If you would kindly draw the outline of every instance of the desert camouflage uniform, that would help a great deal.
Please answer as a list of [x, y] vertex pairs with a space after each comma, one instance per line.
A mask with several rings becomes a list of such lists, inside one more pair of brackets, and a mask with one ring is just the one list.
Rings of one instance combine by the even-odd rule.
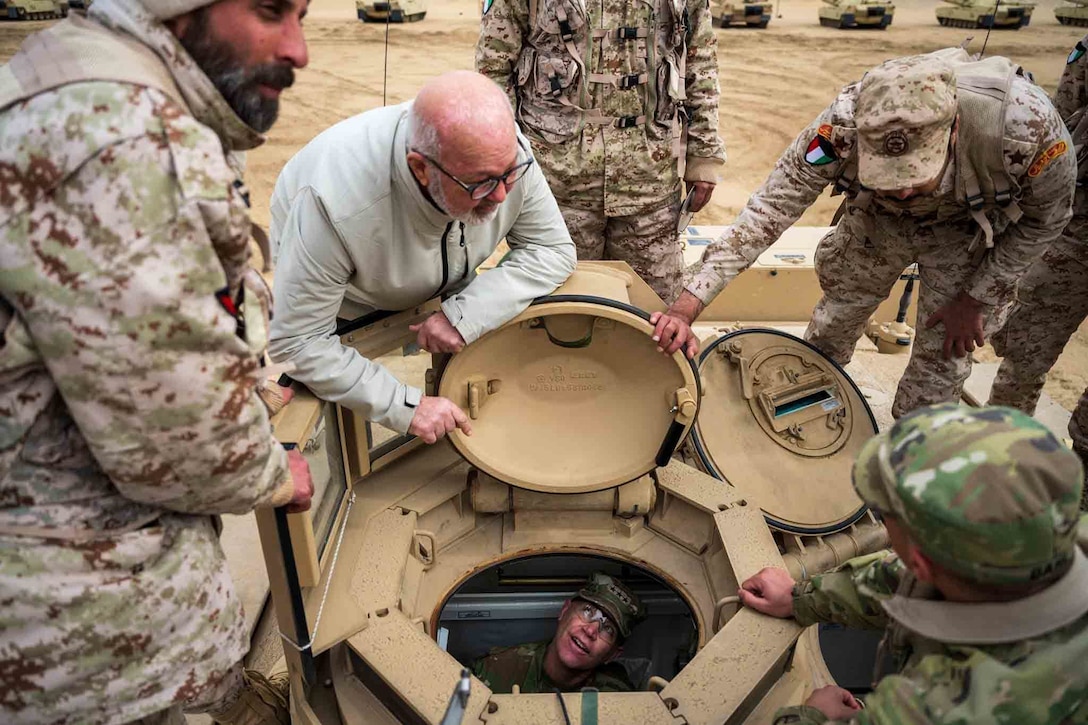
[[[250, 344], [260, 339], [263, 324], [251, 295], [245, 303], [249, 224], [243, 189], [225, 153], [254, 146], [262, 139], [237, 118], [167, 29], [133, 0], [96, 0], [88, 20], [74, 17], [30, 38], [0, 78], [0, 207], [0, 558], [0, 719], [5, 723], [117, 723], [137, 719], [178, 720], [180, 703], [207, 704], [240, 684], [238, 663], [249, 647], [246, 626], [217, 537], [213, 516], [287, 502], [292, 493], [285, 453], [271, 435], [267, 414], [254, 392], [260, 358]], [[90, 44], [99, 54], [93, 74], [55, 62]], [[143, 75], [173, 79], [162, 85], [136, 81]]]
[[[550, 693], [559, 687], [548, 678], [543, 668], [544, 657], [549, 642], [539, 642], [492, 649], [488, 655], [477, 660], [473, 665], [473, 673], [494, 692], [500, 694], [511, 693], [513, 685], [518, 685], [522, 693]], [[629, 692], [635, 689], [622, 665], [612, 662], [603, 665], [594, 672], [592, 677], [578, 688], [591, 687], [604, 692]]]
[[[985, 210], [994, 231], [994, 248], [986, 250], [979, 228], [961, 194], [963, 170], [958, 151], [996, 140], [967, 138], [962, 122], [957, 148], [936, 193], [909, 203], [882, 199], [859, 193], [849, 200], [840, 223], [822, 241], [816, 255], [816, 269], [824, 294], [814, 310], [805, 337], [842, 365], [847, 363], [868, 319], [908, 265], [917, 261], [921, 278], [918, 305], [919, 326], [910, 361], [897, 391], [892, 413], [897, 416], [922, 405], [957, 398], [970, 371], [970, 358], [943, 359], [944, 325], [926, 329], [923, 321], [962, 291], [984, 304], [987, 334], [999, 328], [1018, 282], [1028, 267], [1058, 235], [1069, 219], [1075, 169], [1073, 153], [1064, 152], [1049, 160], [1033, 176], [1028, 173], [1048, 152], [1070, 142], [1067, 131], [1043, 91], [1020, 76], [1010, 86], [1003, 133], [1004, 168], [1020, 188], [1018, 203], [1024, 217], [1012, 224], [999, 207]], [[851, 84], [794, 140], [736, 220], [685, 275], [685, 288], [706, 304], [792, 225], [830, 183], [846, 189], [848, 196], [863, 191], [844, 177], [857, 159], [857, 123], [854, 116], [859, 84]], [[814, 149], [815, 163], [805, 158]]]
[[[1088, 174], [1088, 166], [1082, 163], [1078, 171], [1078, 187], [1073, 209], [1074, 216], [1062, 234], [1030, 269], [1019, 286], [1017, 305], [1003, 331], [993, 337], [995, 352], [1004, 357], [996, 376], [990, 398], [991, 404], [1015, 407], [1030, 414], [1034, 412], [1048, 373], [1057, 360], [1069, 339], [1088, 315], [1088, 191], [1083, 185]], [[1088, 37], [1077, 43], [1069, 55], [1054, 98], [1054, 104], [1072, 133], [1088, 111]], [[1088, 462], [1088, 389], [1076, 409], [1069, 431], [1074, 441], [1074, 449]], [[1074, 134], [1074, 143], [1081, 143], [1080, 134]]]
[[[601, 3], [583, 3], [578, 0], [496, 0], [484, 16], [476, 54], [476, 69], [506, 88], [516, 107], [519, 125], [532, 142], [534, 153], [558, 202], [581, 259], [618, 259], [627, 261], [667, 302], [675, 296], [683, 267], [677, 232], [681, 180], [713, 182], [726, 154], [717, 133], [719, 92], [715, 36], [706, 0], [657, 0], [645, 3], [605, 0]], [[688, 117], [686, 150], [681, 149], [680, 116]], [[678, 169], [678, 156], [683, 156], [685, 171]]]
[[[852, 560], [840, 568], [794, 587], [794, 616], [802, 626], [829, 621], [856, 628], [888, 628], [882, 647], [894, 663], [894, 673], [883, 677], [849, 722], [856, 725], [998, 724], [1051, 725], [1088, 722], [1088, 607], [1083, 593], [1088, 584], [1088, 559], [1074, 547], [1081, 474], [1076, 459], [1040, 424], [1009, 408], [966, 409], [948, 403], [901, 418], [891, 431], [874, 438], [860, 454], [854, 482], [865, 502], [896, 516], [925, 554], [969, 580], [994, 584], [1036, 581], [1073, 561], [1071, 569], [1048, 587], [1029, 598], [1005, 603], [966, 604], [941, 601], [935, 589], [916, 580], [896, 555], [884, 552]], [[774, 724], [830, 722], [818, 709], [804, 706], [780, 709]], [[897, 481], [886, 483], [879, 459], [883, 454]]]

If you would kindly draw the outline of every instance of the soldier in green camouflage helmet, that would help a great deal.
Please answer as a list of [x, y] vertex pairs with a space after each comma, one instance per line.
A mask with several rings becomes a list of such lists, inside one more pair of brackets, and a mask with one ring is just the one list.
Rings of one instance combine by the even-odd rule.
[[637, 595], [616, 578], [597, 571], [575, 597], [565, 602], [560, 613], [556, 634], [552, 640], [494, 649], [474, 663], [473, 672], [495, 693], [510, 693], [516, 684], [523, 693], [574, 691], [591, 686], [601, 691], [630, 691], [635, 689], [621, 664], [612, 661], [621, 654], [623, 642], [630, 634], [632, 627], [645, 618], [645, 610]]
[[1017, 410], [995, 407], [975, 409], [946, 404], [919, 409], [867, 443], [854, 467], [854, 484], [860, 496], [885, 519], [893, 551], [854, 559], [832, 572], [796, 584], [783, 569], [766, 568], [743, 583], [740, 593], [743, 604], [773, 616], [793, 617], [803, 625], [830, 621], [853, 627], [887, 627], [883, 648], [896, 664], [897, 672], [878, 679], [862, 710], [850, 692], [834, 686], [818, 689], [802, 706], [780, 709], [775, 724], [842, 722], [891, 725], [1013, 723], [1020, 725], [1088, 722], [1088, 572], [1088, 561], [1076, 542], [1083, 473], [1079, 459], [1041, 424]]
[[242, 671], [250, 634], [218, 537], [214, 516], [282, 505], [307, 509], [313, 489], [305, 459], [278, 444], [257, 391], [267, 330], [267, 287], [249, 264], [250, 219], [239, 154], [260, 144], [277, 115], [280, 94], [308, 59], [301, 26], [307, 0], [96, 0], [85, 16], [72, 16], [30, 36], [0, 74], [0, 500], [0, 720], [6, 725], [53, 723], [184, 723], [183, 709], [207, 712], [219, 723], [288, 723], [286, 680]]

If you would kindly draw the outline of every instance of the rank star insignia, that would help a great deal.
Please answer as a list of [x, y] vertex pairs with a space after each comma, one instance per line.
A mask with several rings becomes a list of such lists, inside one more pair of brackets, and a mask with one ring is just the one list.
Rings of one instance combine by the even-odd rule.
[[1083, 43], [1078, 41], [1073, 50], [1072, 50], [1067, 58], [1067, 65], [1074, 63], [1084, 56], [1087, 50]]
[[806, 152], [805, 157], [806, 162], [815, 166], [819, 166], [832, 163], [838, 159], [837, 155], [832, 144], [828, 139], [818, 133], [812, 140], [809, 145]]
[[906, 134], [900, 130], [894, 130], [887, 133], [883, 140], [883, 151], [890, 156], [897, 157], [902, 155], [909, 150], [909, 140]]
[[1023, 165], [1027, 160], [1026, 155], [1019, 151], [1015, 151], [1008, 155], [1010, 164], [1017, 166]]

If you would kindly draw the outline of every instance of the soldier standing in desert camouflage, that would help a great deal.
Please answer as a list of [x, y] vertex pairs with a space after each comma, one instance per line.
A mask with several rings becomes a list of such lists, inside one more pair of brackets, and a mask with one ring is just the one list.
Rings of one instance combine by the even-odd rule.
[[[1033, 415], [1047, 377], [1069, 339], [1088, 315], [1088, 191], [1083, 185], [1088, 177], [1088, 41], [1087, 37], [1077, 43], [1069, 55], [1054, 98], [1054, 104], [1071, 133], [1079, 164], [1072, 219], [1062, 234], [1027, 272], [1018, 290], [1018, 302], [1003, 330], [992, 338], [995, 351], [1004, 357], [991, 390], [990, 404], [1011, 406]], [[1088, 468], [1088, 392], [1086, 388], [1068, 425], [1074, 449]], [[1087, 494], [1081, 506], [1088, 511]]]
[[779, 710], [774, 725], [848, 722], [854, 725], [989, 725], [995, 723], [1042, 725], [1088, 722], [1088, 564], [1077, 538], [1082, 476], [1080, 461], [1043, 426], [1017, 410], [1002, 408], [971, 409], [948, 403], [917, 410], [866, 443], [853, 469], [854, 485], [861, 498], [884, 517], [895, 554], [881, 553], [855, 559], [836, 570], [796, 584], [784, 569], [766, 568], [743, 583], [740, 593], [743, 604], [775, 617], [794, 617], [802, 626], [827, 621], [860, 628], [887, 628], [882, 648], [897, 668], [876, 683], [862, 710], [849, 692], [834, 686], [818, 689], [803, 706]]
[[257, 146], [277, 115], [279, 94], [308, 59], [301, 29], [305, 0], [96, 0], [87, 17], [73, 17], [29, 37], [0, 75], [0, 473], [0, 720], [6, 723], [183, 723], [182, 707], [208, 712], [221, 723], [287, 722], [285, 683], [242, 671], [240, 662], [249, 645], [245, 622], [215, 530], [214, 515], [288, 504], [296, 511], [308, 507], [313, 488], [305, 462], [297, 453], [287, 454], [272, 437], [266, 410], [255, 393], [267, 325], [263, 284], [248, 265], [250, 227], [243, 186], [228, 154]]
[[725, 152], [717, 133], [719, 92], [715, 37], [706, 0], [656, 0], [644, 3], [619, 2], [585, 3], [575, 0], [494, 0], [486, 4], [476, 55], [476, 69], [506, 89], [516, 109], [519, 125], [528, 136], [575, 243], [579, 259], [614, 259], [628, 262], [667, 304], [675, 298], [684, 265], [678, 235], [681, 180], [686, 181], [693, 213], [709, 202]]
[[957, 399], [970, 370], [969, 353], [999, 326], [1021, 276], [1068, 223], [1075, 181], [1075, 160], [1068, 132], [1047, 96], [1006, 59], [994, 56], [974, 63], [961, 48], [887, 61], [847, 88], [792, 144], [737, 219], [686, 274], [686, 289], [665, 315], [654, 315], [655, 333], [668, 351], [696, 345], [689, 326], [699, 311], [799, 218], [829, 184], [846, 194], [845, 211], [836, 228], [821, 241], [814, 261], [823, 292], [804, 336], [842, 366], [849, 362], [867, 321], [909, 264], [917, 262], [921, 279], [918, 306], [919, 328], [910, 360], [896, 394], [892, 412], [897, 417], [921, 405]]

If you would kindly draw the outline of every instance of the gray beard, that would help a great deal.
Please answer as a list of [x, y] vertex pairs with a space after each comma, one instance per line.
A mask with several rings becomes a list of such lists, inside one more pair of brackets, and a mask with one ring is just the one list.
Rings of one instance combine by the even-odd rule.
[[[427, 188], [432, 200], [442, 211], [455, 220], [469, 226], [480, 226], [488, 224], [497, 216], [498, 206], [485, 213], [479, 213], [475, 208], [460, 215], [454, 215], [449, 212], [450, 206], [442, 188], [441, 182], [438, 181]], [[440, 172], [435, 168], [435, 179]]]

